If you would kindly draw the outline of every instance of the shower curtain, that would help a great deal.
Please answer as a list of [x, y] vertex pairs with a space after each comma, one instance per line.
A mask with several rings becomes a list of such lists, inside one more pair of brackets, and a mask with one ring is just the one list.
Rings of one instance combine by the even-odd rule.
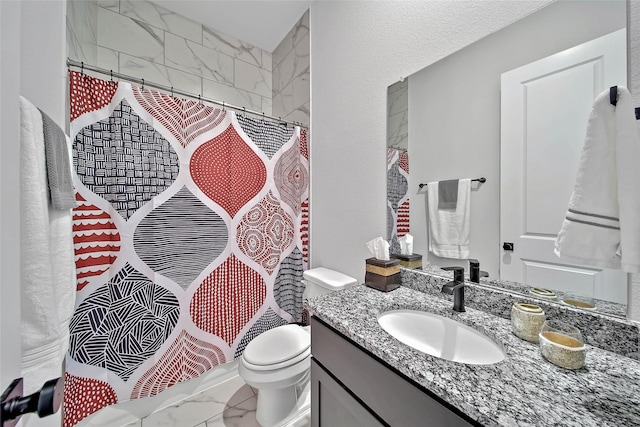
[[237, 359], [250, 340], [267, 329], [302, 319], [302, 273], [308, 262], [308, 208], [309, 167], [306, 131], [248, 117], [122, 82], [106, 81], [70, 71], [70, 124], [77, 205], [72, 214], [77, 278], [77, 301], [70, 327], [70, 345], [66, 361], [64, 405], [64, 427], [69, 427], [108, 404], [155, 395], [177, 383], [198, 377], [216, 366]]
[[408, 189], [409, 169], [408, 152], [392, 148], [388, 148], [387, 155], [387, 236], [389, 240], [391, 253], [401, 253], [400, 249], [399, 238], [409, 233], [409, 196]]

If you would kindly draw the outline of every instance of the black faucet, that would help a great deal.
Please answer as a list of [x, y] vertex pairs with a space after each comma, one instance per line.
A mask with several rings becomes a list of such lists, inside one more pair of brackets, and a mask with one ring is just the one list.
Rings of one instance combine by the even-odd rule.
[[483, 277], [488, 277], [488, 273], [485, 271], [481, 271], [479, 261], [475, 259], [468, 259], [470, 266], [470, 271], [469, 275], [470, 277], [470, 281], [476, 283], [480, 283], [480, 278]]
[[464, 279], [464, 267], [444, 267], [441, 269], [455, 272], [454, 273], [454, 280], [447, 283], [443, 286], [441, 292], [448, 294], [453, 294], [454, 298], [454, 303], [453, 310], [457, 312], [465, 312], [464, 303], [464, 288], [465, 284]]

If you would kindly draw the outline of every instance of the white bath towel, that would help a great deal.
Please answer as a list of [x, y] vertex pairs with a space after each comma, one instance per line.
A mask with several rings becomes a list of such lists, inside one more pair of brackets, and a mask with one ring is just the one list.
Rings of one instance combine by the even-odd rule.
[[631, 95], [626, 88], [619, 86], [617, 107], [610, 104], [608, 89], [596, 98], [589, 118], [586, 136], [573, 193], [570, 199], [568, 210], [555, 244], [555, 253], [562, 259], [569, 262], [623, 270], [632, 273], [640, 273], [640, 143]]
[[440, 257], [462, 259], [469, 258], [470, 226], [470, 201], [471, 179], [460, 179], [458, 185], [458, 195], [455, 209], [439, 209], [439, 196], [438, 192], [439, 186], [438, 182], [431, 182], [427, 184], [429, 219], [429, 250], [435, 255]]
[[21, 205], [21, 298], [22, 368], [25, 384], [25, 394], [38, 390], [47, 380], [62, 376], [62, 364], [68, 345], [68, 325], [73, 312], [75, 297], [75, 275], [73, 251], [71, 210], [56, 210], [51, 206], [48, 187], [42, 116], [38, 109], [27, 100], [21, 97], [21, 161], [20, 165]]

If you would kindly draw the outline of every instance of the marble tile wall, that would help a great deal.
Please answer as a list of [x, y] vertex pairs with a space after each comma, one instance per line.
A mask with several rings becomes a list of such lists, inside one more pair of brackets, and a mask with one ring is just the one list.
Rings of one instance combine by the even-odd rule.
[[309, 27], [309, 12], [307, 11], [293, 28], [276, 48], [273, 52], [272, 60], [273, 64], [273, 115], [287, 120], [296, 121], [308, 126], [310, 121], [310, 50]]
[[408, 78], [403, 80], [395, 83], [388, 88], [387, 95], [387, 147], [391, 147], [408, 152]]
[[97, 18], [98, 0], [68, 0], [67, 5], [66, 30], [67, 42], [67, 57], [79, 61], [92, 64], [97, 63]]
[[141, 78], [185, 91], [272, 115], [272, 54], [229, 35], [214, 30], [146, 0], [68, 0], [68, 17], [67, 22], [69, 57], [73, 59]]

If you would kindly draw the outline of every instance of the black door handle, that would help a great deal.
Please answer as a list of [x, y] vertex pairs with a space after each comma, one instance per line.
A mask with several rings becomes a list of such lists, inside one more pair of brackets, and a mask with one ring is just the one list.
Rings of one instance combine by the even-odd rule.
[[514, 243], [510, 242], [503, 242], [503, 250], [508, 251], [513, 251], [514, 249]]

